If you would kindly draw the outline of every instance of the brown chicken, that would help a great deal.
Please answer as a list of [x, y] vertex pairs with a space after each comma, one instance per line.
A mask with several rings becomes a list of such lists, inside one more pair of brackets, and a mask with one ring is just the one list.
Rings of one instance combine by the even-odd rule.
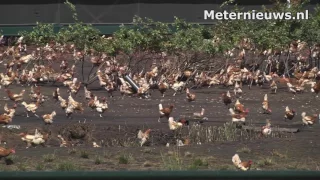
[[11, 154], [15, 154], [15, 149], [11, 148], [7, 148], [9, 149], [1, 147], [0, 148], [0, 159], [4, 157], [6, 157], [10, 155]]
[[232, 102], [231, 96], [229, 91], [226, 92], [228, 93], [223, 93], [222, 96], [223, 103], [229, 108], [229, 106]]
[[169, 119], [170, 115], [171, 114], [174, 107], [174, 105], [170, 105], [169, 107], [163, 108], [162, 104], [159, 104], [159, 113], [160, 115], [158, 119], [158, 122], [160, 122], [160, 119], [164, 117], [167, 117], [165, 118]]
[[317, 81], [311, 89], [311, 91], [315, 93], [318, 98], [318, 95], [320, 91], [320, 81]]
[[269, 102], [268, 99], [267, 94], [265, 94], [264, 99], [262, 103], [262, 108], [263, 112], [261, 113], [266, 114], [271, 114], [272, 112], [272, 111], [269, 106]]
[[288, 108], [290, 107], [286, 106], [285, 112], [285, 116], [284, 117], [286, 122], [287, 118], [288, 120], [292, 120], [294, 117], [296, 113], [295, 110], [292, 109], [292, 110]]
[[97, 97], [92, 94], [91, 95], [91, 99], [89, 100], [87, 105], [91, 108], [91, 111], [95, 110], [96, 108], [97, 107], [95, 102], [97, 101]]
[[277, 89], [277, 85], [275, 81], [274, 82], [274, 79], [270, 85], [271, 93], [274, 94], [276, 93]]
[[189, 102], [194, 101], [195, 101], [196, 97], [197, 96], [193, 93], [190, 93], [189, 88], [186, 88], [186, 97]]
[[22, 101], [24, 93], [25, 93], [25, 89], [22, 90], [19, 94], [15, 94], [10, 91], [9, 89], [5, 89], [5, 91], [6, 91], [9, 98], [11, 100], [15, 102]]
[[307, 112], [302, 112], [301, 117], [302, 115], [302, 119], [303, 125], [313, 125], [315, 123], [318, 116], [319, 115], [315, 114], [307, 116], [306, 113]]
[[232, 157], [232, 161], [235, 166], [240, 169], [244, 171], [250, 170], [252, 163], [252, 161], [251, 160], [242, 162], [240, 159], [238, 154], [236, 154]]
[[137, 136], [140, 141], [140, 146], [143, 146], [147, 141], [148, 140], [150, 135], [151, 129], [146, 130], [145, 132], [143, 132], [140, 130], [138, 131], [138, 135]]
[[243, 113], [247, 114], [249, 111], [247, 108], [245, 111], [244, 106], [244, 105], [240, 103], [241, 102], [237, 99], [236, 103], [235, 104], [234, 110], [238, 113]]
[[56, 102], [60, 100], [59, 99], [58, 97], [60, 96], [59, 89], [58, 87], [53, 93], [52, 96], [54, 100], [55, 98]]
[[244, 112], [243, 112], [236, 114], [232, 108], [229, 108], [229, 112], [230, 112], [232, 118], [232, 122], [239, 123], [237, 122], [243, 123], [245, 122], [247, 114]]
[[165, 93], [168, 88], [168, 87], [167, 83], [161, 82], [159, 85], [159, 90], [162, 96], [163, 98], [165, 94]]
[[0, 124], [4, 124], [6, 125], [12, 122], [12, 119], [15, 113], [15, 111], [16, 105], [11, 109], [10, 109], [5, 113], [0, 115]]

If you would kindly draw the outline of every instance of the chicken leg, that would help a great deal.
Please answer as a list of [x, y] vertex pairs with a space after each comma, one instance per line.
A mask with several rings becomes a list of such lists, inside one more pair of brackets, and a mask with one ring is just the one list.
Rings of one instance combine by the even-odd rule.
[[161, 117], [160, 116], [158, 119], [159, 124], [161, 121], [160, 122]]
[[101, 118], [103, 117], [102, 114], [99, 114]]
[[28, 118], [29, 116], [28, 111], [26, 111], [26, 114]]

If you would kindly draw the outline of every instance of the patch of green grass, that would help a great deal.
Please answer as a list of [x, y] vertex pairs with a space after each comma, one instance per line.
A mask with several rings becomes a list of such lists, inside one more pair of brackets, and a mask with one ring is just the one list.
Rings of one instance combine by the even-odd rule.
[[123, 154], [119, 156], [118, 160], [119, 164], [129, 164], [130, 162], [133, 158], [132, 154]]
[[103, 163], [103, 161], [101, 157], [100, 156], [96, 156], [95, 159], [95, 164], [98, 165]]
[[103, 152], [103, 157], [106, 158], [111, 158], [113, 156], [110, 152], [106, 151]]
[[150, 148], [145, 148], [141, 151], [144, 151], [142, 152], [148, 154], [152, 153], [152, 149]]
[[196, 170], [202, 167], [208, 167], [208, 162], [202, 159], [198, 158], [196, 159], [194, 159], [189, 168], [189, 169], [194, 170]]
[[62, 162], [57, 164], [55, 169], [58, 171], [74, 171], [79, 170], [78, 166], [77, 166], [71, 162], [65, 161], [66, 162]]
[[267, 157], [262, 159], [258, 161], [257, 160], [257, 165], [260, 167], [270, 166], [274, 164], [274, 160], [271, 158]]
[[185, 157], [192, 157], [194, 155], [188, 151], [187, 150], [184, 154]]
[[279, 151], [275, 150], [274, 149], [271, 153], [273, 157], [274, 156], [284, 159], [287, 159], [287, 153], [280, 153]]
[[27, 171], [27, 163], [23, 163], [21, 162], [16, 165], [19, 171]]
[[5, 163], [6, 165], [10, 165], [14, 164], [14, 162], [17, 158], [17, 156], [15, 155], [9, 155], [11, 156], [7, 156], [5, 159]]
[[53, 153], [54, 154], [49, 154], [43, 155], [44, 162], [52, 162], [56, 159], [56, 155]]
[[45, 165], [42, 163], [38, 163], [35, 167], [36, 170], [39, 171], [43, 171], [45, 169]]
[[143, 163], [143, 167], [151, 167], [152, 165], [153, 164], [149, 161], [146, 161]]
[[235, 170], [235, 167], [232, 165], [227, 164], [223, 164], [215, 168], [218, 170]]
[[162, 164], [163, 162], [163, 167], [168, 170], [185, 170], [186, 168], [186, 166], [184, 162], [184, 159], [182, 158], [179, 150], [175, 150], [177, 151], [168, 151], [168, 153], [166, 154], [162, 154], [161, 152]]
[[74, 148], [68, 150], [68, 154], [76, 154], [77, 152], [78, 151]]
[[87, 151], [83, 150], [80, 152], [80, 157], [85, 159], [89, 159], [89, 153]]
[[247, 153], [247, 154], [251, 153], [251, 149], [247, 147], [243, 147], [237, 150], [238, 153]]

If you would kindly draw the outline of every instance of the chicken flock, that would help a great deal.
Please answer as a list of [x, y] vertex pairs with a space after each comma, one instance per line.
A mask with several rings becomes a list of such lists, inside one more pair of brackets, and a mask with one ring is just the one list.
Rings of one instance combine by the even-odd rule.
[[[242, 85], [246, 84], [250, 87], [254, 84], [261, 87], [267, 85], [270, 90], [270, 95], [279, 93], [278, 85], [287, 86], [287, 92], [291, 94], [293, 99], [301, 93], [308, 92], [308, 87], [313, 95], [317, 98], [320, 91], [320, 72], [316, 67], [309, 70], [303, 71], [297, 67], [292, 77], [280, 76], [272, 71], [268, 74], [259, 70], [250, 71], [245, 67], [240, 67], [237, 63], [228, 65], [225, 69], [213, 74], [205, 72], [194, 71], [191, 69], [180, 72], [171, 72], [169, 63], [160, 68], [153, 63], [149, 71], [134, 73], [130, 72], [128, 66], [122, 65], [114, 58], [110, 58], [104, 53], [98, 54], [93, 50], [89, 51], [90, 63], [98, 70], [89, 78], [98, 80], [100, 85], [109, 96], [99, 97], [88, 89], [89, 82], [81, 82], [76, 76], [76, 64], [69, 66], [70, 61], [65, 58], [64, 54], [70, 53], [76, 62], [80, 61], [83, 52], [79, 51], [72, 45], [63, 45], [53, 42], [35, 50], [31, 54], [27, 54], [27, 46], [21, 43], [17, 46], [8, 47], [4, 52], [0, 53], [1, 63], [5, 61], [6, 72], [0, 73], [0, 88], [6, 92], [9, 101], [12, 101], [13, 105], [9, 107], [7, 102], [4, 107], [4, 113], [0, 115], [0, 124], [7, 125], [12, 124], [17, 108], [23, 108], [28, 119], [31, 114], [42, 120], [43, 124], [48, 125], [54, 124], [57, 110], [53, 110], [41, 115], [37, 113], [39, 108], [47, 101], [53, 101], [60, 106], [67, 118], [72, 118], [74, 113], [84, 114], [86, 107], [98, 114], [100, 118], [104, 118], [109, 110], [108, 100], [114, 98], [114, 91], [120, 91], [122, 98], [129, 96], [143, 98], [145, 94], [158, 90], [162, 97], [169, 96], [170, 88], [174, 93], [170, 96], [175, 96], [179, 93], [185, 93], [185, 102], [192, 103], [197, 100], [197, 96], [192, 87], [200, 87], [223, 86], [233, 90], [226, 90], [221, 96], [221, 101], [226, 107], [230, 114], [230, 121], [239, 125], [246, 125], [246, 118], [249, 114], [249, 110], [241, 102], [245, 90]], [[171, 104], [166, 105], [158, 103], [158, 122], [166, 121], [171, 131], [176, 131], [185, 126], [190, 126], [188, 118], [175, 119], [172, 115], [175, 105]], [[40, 132], [36, 129], [34, 134], [20, 133], [21, 140], [27, 143], [27, 149], [32, 145], [44, 145], [50, 137], [51, 133]], [[66, 88], [67, 97], [63, 97], [61, 91], [66, 89], [57, 86], [47, 97], [40, 89], [43, 83], [61, 84]], [[315, 124], [319, 114], [310, 114], [301, 111], [301, 120], [303, 125], [309, 126]], [[260, 109], [261, 114], [272, 114], [272, 108], [268, 100], [268, 94], [265, 94], [261, 100]], [[237, 168], [244, 170], [250, 169], [251, 161], [244, 162], [240, 160], [239, 155], [237, 154], [232, 157], [232, 161]], [[205, 115], [206, 109], [202, 108], [193, 113], [191, 119], [196, 119], [197, 125], [209, 120]], [[151, 129], [138, 131], [137, 137], [142, 147], [150, 138]], [[291, 120], [296, 116], [297, 112], [287, 106], [284, 110], [284, 121]], [[272, 133], [271, 120], [268, 119], [265, 125], [261, 127], [261, 135], [267, 136]], [[57, 135], [61, 142], [59, 147], [65, 147], [72, 145], [61, 135]], [[177, 145], [182, 146], [187, 145], [191, 142], [187, 138], [183, 141], [177, 138]], [[123, 77], [127, 75], [138, 85], [137, 90]], [[83, 100], [79, 101], [75, 98], [82, 87], [84, 91]], [[14, 149], [0, 149], [0, 157], [3, 151], [8, 154], [15, 153]], [[24, 88], [18, 93], [14, 88], [8, 89], [15, 84]], [[53, 62], [60, 62], [59, 70], [52, 67]], [[40, 60], [48, 62], [48, 66], [42, 65]], [[29, 99], [24, 95], [29, 88]], [[100, 147], [97, 143], [93, 142], [93, 147]], [[33, 64], [32, 68], [27, 69], [28, 64]]]

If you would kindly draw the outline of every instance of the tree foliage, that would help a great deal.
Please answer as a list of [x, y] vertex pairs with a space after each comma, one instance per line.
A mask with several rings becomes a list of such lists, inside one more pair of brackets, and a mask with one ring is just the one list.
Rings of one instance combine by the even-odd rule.
[[[154, 53], [165, 52], [171, 54], [179, 52], [195, 52], [193, 53], [219, 54], [238, 46], [241, 41], [245, 38], [250, 39], [253, 45], [255, 50], [278, 49], [287, 48], [292, 40], [298, 40], [305, 41], [311, 46], [319, 41], [320, 37], [320, 10], [319, 6], [315, 7], [315, 12], [309, 15], [309, 20], [279, 20], [275, 19], [261, 20], [247, 20], [243, 19], [233, 20], [224, 20], [218, 21], [215, 25], [210, 27], [197, 24], [192, 24], [178, 18], [171, 24], [156, 22], [148, 18], [134, 17], [132, 26], [121, 26], [119, 30], [115, 32], [112, 39], [101, 38], [99, 31], [90, 24], [85, 24], [79, 20], [75, 6], [67, 1], [66, 4], [72, 12], [75, 23], [61, 29], [56, 34], [54, 30], [54, 25], [38, 23], [36, 27], [30, 32], [22, 32], [22, 34], [28, 42], [39, 45], [45, 44], [51, 41], [57, 41], [61, 43], [72, 43], [80, 50], [85, 50], [92, 48], [99, 52], [103, 52], [114, 56], [119, 53], [124, 53], [128, 55], [133, 55], [137, 52], [145, 52]], [[271, 8], [267, 8], [263, 7], [259, 12], [290, 12], [294, 15], [298, 12], [303, 11], [308, 2], [294, 3], [290, 7], [285, 3], [281, 3], [277, 0]], [[222, 11], [226, 5], [233, 6], [232, 11], [237, 12], [244, 11], [231, 1], [226, 1], [221, 7]]]

